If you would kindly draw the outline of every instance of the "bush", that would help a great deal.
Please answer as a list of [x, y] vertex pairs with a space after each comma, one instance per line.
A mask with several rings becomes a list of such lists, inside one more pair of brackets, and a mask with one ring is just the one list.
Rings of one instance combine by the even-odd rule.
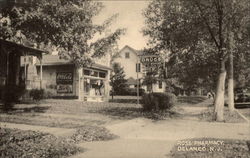
[[32, 89], [30, 92], [30, 97], [34, 99], [32, 100], [39, 101], [44, 98], [44, 93], [45, 93], [43, 89]]
[[151, 93], [143, 95], [142, 100], [142, 105], [144, 110], [146, 111], [150, 111], [155, 110], [155, 111], [162, 110], [170, 109], [175, 105], [176, 101], [176, 96], [174, 94], [170, 93]]
[[[127, 92], [126, 95], [135, 96], [137, 96], [137, 88], [129, 88], [125, 91]], [[141, 96], [145, 94], [145, 90], [141, 88], [139, 90], [139, 95]]]

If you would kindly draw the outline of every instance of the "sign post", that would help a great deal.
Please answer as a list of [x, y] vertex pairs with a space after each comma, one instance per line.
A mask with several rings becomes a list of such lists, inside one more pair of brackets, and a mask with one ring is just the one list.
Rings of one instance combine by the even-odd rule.
[[136, 67], [137, 79], [137, 105], [139, 105], [139, 84], [140, 86], [138, 74], [140, 71], [140, 63], [136, 63]]
[[160, 55], [143, 55], [140, 60], [143, 65], [145, 66], [146, 70], [146, 72], [158, 72], [161, 67], [162, 69], [162, 66], [164, 70], [164, 60]]

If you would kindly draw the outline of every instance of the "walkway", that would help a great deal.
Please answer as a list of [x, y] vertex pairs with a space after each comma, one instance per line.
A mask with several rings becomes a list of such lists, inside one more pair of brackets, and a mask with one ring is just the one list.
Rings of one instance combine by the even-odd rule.
[[80, 155], [73, 156], [73, 158], [79, 158], [83, 157], [88, 158], [164, 158], [169, 157], [168, 155], [170, 151], [177, 141], [180, 140], [190, 138], [200, 138], [204, 137], [209, 138], [216, 138], [239, 139], [250, 139], [250, 126], [245, 123], [241, 124], [223, 123], [214, 123], [200, 122], [189, 120], [168, 120], [153, 122], [150, 120], [139, 118], [140, 119], [135, 119], [121, 123], [109, 126], [106, 127], [113, 133], [120, 136], [120, 138], [112, 141], [102, 142], [98, 142], [82, 143], [78, 145], [88, 150]]

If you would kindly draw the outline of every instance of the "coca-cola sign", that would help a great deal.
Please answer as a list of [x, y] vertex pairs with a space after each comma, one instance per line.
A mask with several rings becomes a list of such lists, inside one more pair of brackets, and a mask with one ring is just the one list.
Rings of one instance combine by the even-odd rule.
[[72, 84], [73, 82], [73, 73], [71, 72], [57, 72], [56, 80], [57, 84]]

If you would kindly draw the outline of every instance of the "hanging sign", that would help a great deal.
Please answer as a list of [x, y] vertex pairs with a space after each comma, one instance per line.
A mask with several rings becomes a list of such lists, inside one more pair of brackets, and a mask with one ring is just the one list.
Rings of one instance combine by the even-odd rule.
[[145, 69], [156, 69], [164, 65], [163, 64], [164, 61], [162, 57], [155, 55], [144, 55], [146, 56], [141, 56], [141, 59], [140, 60], [142, 64], [147, 68]]

